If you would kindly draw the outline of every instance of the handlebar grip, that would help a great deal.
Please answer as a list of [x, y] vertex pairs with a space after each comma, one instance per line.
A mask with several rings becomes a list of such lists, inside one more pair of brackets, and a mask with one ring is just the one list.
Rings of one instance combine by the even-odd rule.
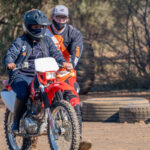
[[28, 62], [24, 62], [23, 64], [16, 64], [16, 68], [18, 69], [29, 68], [29, 66]]

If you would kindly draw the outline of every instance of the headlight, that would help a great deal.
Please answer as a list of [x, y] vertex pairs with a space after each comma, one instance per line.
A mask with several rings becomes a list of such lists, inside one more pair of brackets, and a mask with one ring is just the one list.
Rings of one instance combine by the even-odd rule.
[[47, 80], [51, 79], [55, 79], [56, 77], [56, 76], [55, 72], [47, 72], [46, 74], [46, 78]]

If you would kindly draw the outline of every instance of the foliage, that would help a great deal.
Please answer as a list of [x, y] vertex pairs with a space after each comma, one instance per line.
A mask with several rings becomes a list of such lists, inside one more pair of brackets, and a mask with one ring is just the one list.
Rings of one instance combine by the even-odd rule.
[[[149, 88], [148, 84], [150, 75], [150, 37], [149, 33], [150, 29], [150, 19], [149, 15], [150, 9], [150, 4], [149, 0], [81, 0], [71, 0], [73, 1], [65, 0], [35, 0], [31, 1], [27, 0], [0, 0], [0, 38], [1, 36], [0, 45], [0, 54], [2, 59], [7, 49], [15, 38], [22, 33], [21, 25], [23, 16], [26, 11], [33, 8], [37, 8], [43, 10], [49, 19], [50, 18], [52, 9], [55, 5], [60, 4], [64, 4], [69, 8], [70, 14], [70, 23], [79, 29], [80, 29], [86, 39], [87, 39], [91, 42], [94, 49], [96, 64], [95, 63], [96, 68], [95, 72], [96, 76], [95, 83], [100, 87], [106, 87], [106, 85], [115, 85], [111, 88], [117, 86], [120, 88], [125, 88], [130, 87], [134, 88], [138, 87]], [[3, 68], [1, 64], [0, 72], [3, 72]]]
[[[5, 55], [6, 51], [14, 39], [18, 36], [22, 34], [22, 22], [24, 13], [30, 9], [35, 8], [41, 8], [41, 5], [42, 1], [40, 0], [36, 0], [32, 1], [28, 0], [1, 0], [0, 3], [0, 38], [1, 36], [0, 45], [0, 50], [1, 62], [0, 64], [2, 64], [4, 53]], [[0, 65], [0, 70], [2, 74], [4, 71], [3, 65]]]

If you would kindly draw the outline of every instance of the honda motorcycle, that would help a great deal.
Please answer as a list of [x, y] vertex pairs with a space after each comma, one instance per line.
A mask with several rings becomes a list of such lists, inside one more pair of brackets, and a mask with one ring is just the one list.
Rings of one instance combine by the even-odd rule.
[[63, 99], [63, 90], [73, 90], [74, 94], [76, 92], [73, 87], [68, 84], [64, 82], [66, 78], [71, 77], [76, 79], [76, 74], [75, 69], [69, 72], [65, 70], [60, 70], [58, 65], [54, 58], [48, 57], [46, 58], [41, 58], [35, 59], [35, 66], [36, 74], [32, 81], [30, 85], [30, 94], [26, 104], [26, 109], [20, 121], [19, 129], [19, 133], [15, 134], [11, 131], [11, 127], [13, 122], [13, 115], [16, 96], [15, 92], [11, 88], [11, 86], [5, 83], [5, 88], [1, 92], [1, 96], [3, 101], [6, 106], [6, 110], [4, 122], [4, 126], [6, 139], [8, 146], [10, 150], [26, 150], [30, 149], [29, 147], [32, 143], [32, 138], [45, 134], [48, 135], [48, 140], [51, 150], [79, 150], [80, 136], [79, 121], [78, 121], [76, 113], [72, 105], [67, 101]]

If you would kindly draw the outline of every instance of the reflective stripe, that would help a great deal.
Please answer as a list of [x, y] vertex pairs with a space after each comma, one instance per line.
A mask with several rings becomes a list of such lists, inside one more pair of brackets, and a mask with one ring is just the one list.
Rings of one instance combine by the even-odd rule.
[[50, 31], [47, 27], [46, 31], [46, 35], [50, 37], [54, 43], [58, 50], [59, 48], [60, 50], [60, 46], [58, 41], [55, 37]]
[[77, 57], [75, 57], [74, 64], [74, 66], [76, 66], [79, 60], [79, 58]]
[[52, 37], [51, 38], [56, 45], [59, 44], [59, 43], [55, 37], [54, 36]]
[[54, 35], [50, 27], [50, 25], [46, 30], [46, 35], [50, 37], [54, 43], [57, 49], [61, 51], [64, 57], [67, 62], [72, 62], [70, 60], [71, 58], [69, 53], [67, 49], [63, 43], [63, 37], [60, 35]]

